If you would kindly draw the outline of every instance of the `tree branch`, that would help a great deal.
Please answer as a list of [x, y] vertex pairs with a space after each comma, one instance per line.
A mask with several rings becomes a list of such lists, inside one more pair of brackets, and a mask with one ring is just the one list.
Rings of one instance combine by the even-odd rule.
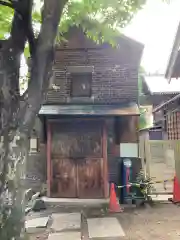
[[10, 106], [6, 109], [10, 109], [10, 113], [8, 117], [10, 128], [12, 128], [16, 129], [18, 125], [19, 107], [20, 107], [19, 103], [20, 99], [19, 82], [19, 76], [20, 62], [21, 54], [23, 53], [26, 41], [28, 37], [27, 36], [28, 26], [30, 26], [30, 24], [29, 20], [31, 20], [32, 8], [32, 0], [22, 0], [22, 5], [18, 0], [17, 3], [21, 8], [22, 9], [18, 8], [18, 12], [15, 8], [12, 24], [11, 31], [11, 35], [3, 51], [4, 60], [3, 63], [5, 64], [6, 74], [7, 78], [8, 76], [7, 85], [7, 90], [10, 94], [10, 96], [8, 96], [6, 101], [9, 105]]
[[29, 24], [29, 26], [27, 30], [27, 39], [29, 43], [29, 48], [31, 59], [35, 53], [36, 49], [36, 41], [32, 26], [32, 24]]
[[27, 100], [28, 94], [28, 89], [26, 89], [24, 93], [20, 96], [20, 101], [25, 101], [26, 98]]
[[58, 29], [59, 23], [64, 7], [68, 0], [44, 0], [44, 6], [41, 29], [38, 37], [36, 50], [35, 55], [32, 59], [32, 67], [31, 71], [30, 82], [27, 93], [28, 94], [28, 98], [26, 102], [25, 106], [21, 111], [19, 119], [20, 119], [19, 125], [19, 129], [20, 133], [25, 134], [29, 134], [29, 131], [32, 129], [36, 115], [37, 115], [41, 105], [44, 97], [46, 93], [47, 83], [49, 80], [52, 64], [53, 59], [52, 59], [54, 48], [54, 44]]
[[11, 8], [14, 9], [14, 5], [5, 1], [2, 1], [0, 0], [0, 5], [6, 6]]
[[0, 1], [0, 5], [6, 6], [11, 8], [15, 10], [20, 14], [21, 14], [20, 9], [19, 11], [19, 6], [21, 6], [19, 2], [17, 1], [9, 0], [9, 2], [8, 2], [1, 0]]

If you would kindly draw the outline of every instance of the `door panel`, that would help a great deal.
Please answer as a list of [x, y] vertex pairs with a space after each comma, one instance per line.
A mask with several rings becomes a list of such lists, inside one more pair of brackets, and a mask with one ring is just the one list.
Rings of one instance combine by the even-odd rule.
[[52, 126], [52, 153], [51, 153], [53, 164], [53, 195], [59, 197], [68, 197], [91, 198], [99, 198], [103, 197], [103, 168], [102, 133], [102, 128], [103, 124], [98, 121], [86, 120], [71, 120], [71, 121], [55, 123]]
[[81, 158], [92, 157], [101, 158], [102, 156], [102, 144], [101, 140], [102, 132], [102, 128], [99, 122], [83, 121], [77, 121], [73, 120], [75, 121], [57, 124], [53, 124], [52, 131], [53, 136], [52, 137], [52, 156], [56, 158], [57, 156], [60, 158]]
[[53, 161], [54, 163], [53, 176], [54, 184], [53, 182], [54, 188], [54, 192], [53, 196], [65, 198], [73, 198], [77, 197], [76, 190], [77, 181], [76, 166], [73, 161], [74, 160], [66, 159], [57, 159]]
[[77, 169], [78, 167], [78, 197], [81, 198], [102, 198], [103, 196], [103, 184], [102, 171], [101, 164], [103, 160], [104, 159], [95, 159], [87, 158], [89, 159], [84, 159], [78, 162]]

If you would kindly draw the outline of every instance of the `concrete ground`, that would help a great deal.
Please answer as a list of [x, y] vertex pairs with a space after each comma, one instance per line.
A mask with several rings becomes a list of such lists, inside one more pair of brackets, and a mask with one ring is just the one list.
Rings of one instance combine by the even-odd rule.
[[159, 204], [154, 207], [140, 210], [135, 210], [132, 212], [126, 212], [121, 215], [116, 216], [121, 223], [126, 235], [123, 239], [136, 240], [149, 240], [153, 239], [164, 240], [168, 240], [172, 239], [173, 240], [180, 239], [180, 208], [171, 204]]
[[[47, 240], [49, 235], [50, 234], [54, 233], [52, 228], [53, 224], [52, 215], [54, 213], [61, 213], [65, 212], [76, 213], [78, 212], [81, 213], [81, 222], [80, 229], [73, 230], [73, 234], [76, 234], [77, 237], [79, 231], [81, 234], [81, 239], [87, 240], [91, 239], [96, 240], [114, 240], [118, 239], [131, 240], [152, 240], [150, 239], [167, 240], [171, 239], [174, 240], [180, 240], [180, 207], [176, 206], [171, 203], [157, 203], [152, 207], [148, 206], [141, 208], [125, 208], [124, 213], [114, 214], [109, 214], [106, 207], [97, 208], [93, 207], [94, 208], [78, 207], [79, 208], [58, 206], [55, 208], [50, 208], [43, 212], [39, 213], [34, 213], [28, 216], [29, 220], [40, 216], [51, 216], [48, 225], [46, 229], [42, 229], [42, 231], [29, 236], [31, 236], [30, 240]], [[118, 220], [119, 224], [113, 231], [115, 231], [120, 227], [124, 233], [124, 236], [115, 237], [111, 237], [112, 235], [108, 237], [95, 238], [92, 234], [98, 235], [99, 235], [97, 225], [101, 228], [101, 232], [108, 233], [107, 224], [113, 228], [112, 223], [112, 217], [114, 224], [117, 224], [115, 220]], [[105, 219], [105, 226], [104, 231], [102, 229], [103, 226], [98, 225], [97, 221], [97, 220], [102, 222], [102, 218]], [[91, 232], [89, 228], [87, 222], [92, 225], [93, 222], [95, 223], [94, 229], [91, 225]], [[111, 228], [109, 233], [112, 234]], [[50, 240], [53, 239], [52, 237], [49, 237]], [[91, 234], [94, 238], [91, 238]], [[59, 240], [58, 236], [57, 238], [54, 238]]]

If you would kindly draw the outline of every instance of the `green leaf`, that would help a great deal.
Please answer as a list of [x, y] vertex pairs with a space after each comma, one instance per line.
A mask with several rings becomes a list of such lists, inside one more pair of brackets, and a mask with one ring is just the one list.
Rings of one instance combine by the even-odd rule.
[[117, 37], [117, 29], [121, 29], [125, 27], [131, 20], [140, 8], [145, 4], [146, 0], [90, 0], [74, 1], [70, 0], [64, 10], [64, 13], [59, 26], [60, 31], [59, 32], [61, 36], [68, 31], [69, 27], [74, 25], [79, 26], [80, 24], [82, 28], [87, 31], [87, 36], [93, 40], [97, 42], [102, 41], [102, 42], [106, 41], [111, 43], [113, 45], [117, 44], [113, 40], [116, 35]]
[[[80, 0], [69, 0], [64, 8], [60, 23], [59, 24], [59, 33], [57, 36], [57, 41], [61, 41], [64, 40], [64, 35], [68, 30], [70, 26], [81, 26], [85, 31], [86, 29], [87, 36], [97, 43], [104, 42], [104, 41], [109, 42], [112, 46], [116, 46], [115, 37], [120, 33], [116, 30], [121, 29], [125, 27], [131, 20], [140, 8], [145, 4], [146, 0]], [[11, 23], [13, 15], [13, 10], [7, 7], [0, 5], [0, 37], [1, 39], [5, 38], [10, 31]], [[34, 5], [32, 17], [35, 34], [37, 35], [41, 24], [41, 7], [43, 1], [37, 0]], [[27, 55], [27, 49], [25, 49], [25, 55]]]
[[4, 39], [8, 36], [5, 35], [9, 34], [11, 26], [12, 19], [13, 15], [13, 10], [7, 7], [3, 6], [0, 5], [0, 39]]
[[140, 107], [140, 111], [139, 124], [139, 129], [144, 129], [147, 127], [146, 116], [145, 118], [146, 109], [142, 107]]
[[26, 44], [24, 51], [24, 55], [27, 60], [30, 56], [29, 45], [29, 44]]

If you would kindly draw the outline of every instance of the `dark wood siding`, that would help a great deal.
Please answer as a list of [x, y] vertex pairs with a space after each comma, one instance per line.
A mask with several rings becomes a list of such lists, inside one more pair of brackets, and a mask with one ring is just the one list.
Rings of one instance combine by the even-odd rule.
[[75, 121], [64, 122], [60, 122], [56, 124], [53, 124], [52, 131], [52, 156], [58, 156], [64, 158], [74, 158], [95, 157], [102, 157], [101, 136], [101, 124], [96, 121], [95, 120], [94, 124], [89, 124], [89, 122], [85, 121], [77, 121], [73, 120]]
[[[107, 141], [108, 167], [108, 178], [109, 182], [113, 182], [117, 184], [118, 184], [120, 180], [121, 170], [120, 147], [120, 143], [138, 143], [138, 116], [131, 116], [127, 117], [123, 116], [121, 117], [121, 121], [117, 121], [117, 118], [109, 118], [106, 120], [107, 124]], [[119, 135], [119, 137], [117, 142], [117, 140], [117, 135]]]
[[[94, 69], [92, 77], [92, 97], [87, 99], [86, 98], [86, 103], [112, 104], [117, 103], [137, 101], [138, 95], [138, 75], [139, 65], [143, 48], [141, 44], [127, 38], [119, 38], [119, 49], [114, 49], [108, 45], [99, 46], [89, 42], [84, 36], [84, 35], [80, 37], [78, 34], [69, 37], [69, 45], [64, 46], [57, 48], [55, 55], [54, 73], [54, 77], [52, 81], [56, 86], [56, 89], [49, 89], [46, 101], [49, 103], [73, 103], [74, 100], [71, 99], [70, 92], [71, 81], [70, 72], [68, 71], [68, 67], [73, 66], [94, 66]], [[82, 39], [88, 44], [81, 44]], [[79, 99], [80, 104], [83, 99]], [[76, 104], [78, 101], [76, 98]]]
[[52, 195], [56, 197], [68, 197], [91, 198], [100, 198], [104, 196], [103, 169], [104, 164], [103, 157], [103, 130], [103, 123], [96, 120], [87, 120], [71, 119], [68, 121], [60, 121], [52, 124], [51, 128], [52, 130], [52, 147], [51, 154], [53, 174], [53, 180]]

